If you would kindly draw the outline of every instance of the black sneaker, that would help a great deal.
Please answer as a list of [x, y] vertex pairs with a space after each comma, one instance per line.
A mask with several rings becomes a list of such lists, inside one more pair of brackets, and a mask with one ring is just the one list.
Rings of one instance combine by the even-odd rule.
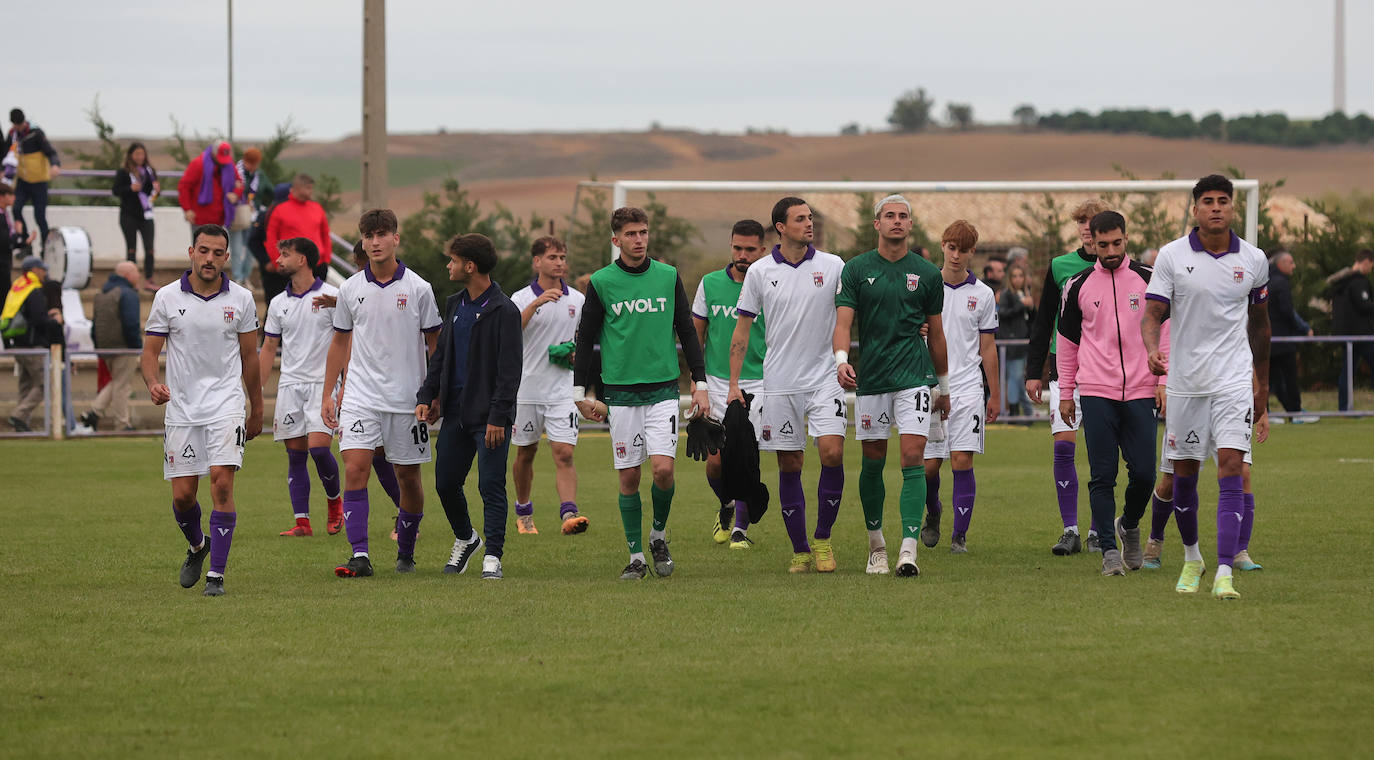
[[415, 569], [415, 563], [412, 555], [404, 555], [398, 553], [396, 564], [396, 573], [412, 573]]
[[207, 575], [203, 595], [208, 597], [211, 596], [221, 596], [225, 594], [223, 577], [213, 577]]
[[718, 516], [720, 525], [728, 530], [730, 526], [734, 525], [734, 519], [735, 511], [733, 501], [728, 504], [721, 505]]
[[950, 554], [960, 554], [967, 553], [966, 538], [966, 534], [953, 534], [951, 537]]
[[82, 424], [94, 430], [97, 429], [99, 417], [93, 410], [79, 416], [78, 419]]
[[8, 419], [9, 423], [16, 432], [31, 432], [32, 430], [29, 424], [25, 421], [11, 415]]
[[373, 569], [369, 557], [365, 556], [354, 556], [349, 559], [346, 564], [335, 567], [335, 575], [342, 578], [359, 577], [368, 577], [373, 575]]
[[210, 544], [208, 537], [204, 537], [202, 547], [199, 551], [188, 548], [186, 558], [181, 567], [179, 579], [180, 585], [184, 588], [191, 588], [199, 581], [203, 564], [210, 552]]
[[923, 544], [928, 548], [932, 548], [939, 543], [940, 535], [941, 512], [932, 512], [928, 510], [920, 532], [920, 538]]
[[1065, 530], [1057, 542], [1052, 548], [1053, 555], [1058, 556], [1066, 556], [1082, 552], [1082, 542], [1080, 537], [1077, 532], [1073, 531]]
[[654, 573], [660, 577], [667, 577], [671, 575], [674, 569], [674, 564], [669, 551], [666, 541], [662, 539], [658, 539], [650, 542], [650, 551], [653, 562]]
[[474, 530], [472, 536], [467, 541], [456, 538], [449, 559], [442, 571], [445, 574], [462, 574], [466, 569], [472, 556], [482, 545], [482, 539]]
[[648, 570], [644, 562], [637, 559], [632, 561], [625, 567], [620, 576], [620, 580], [641, 580], [646, 577]]

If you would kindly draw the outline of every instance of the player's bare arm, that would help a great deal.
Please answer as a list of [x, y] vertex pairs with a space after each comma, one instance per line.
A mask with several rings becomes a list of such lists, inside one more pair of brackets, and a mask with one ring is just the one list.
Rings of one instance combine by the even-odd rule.
[[439, 330], [434, 330], [423, 334], [427, 349], [426, 356], [432, 356], [436, 350], [439, 333]]
[[731, 339], [730, 352], [730, 389], [727, 398], [727, 405], [736, 400], [744, 402], [743, 394], [739, 386], [739, 381], [748, 347], [750, 335], [754, 318], [744, 314], [739, 314], [734, 332]]
[[265, 338], [262, 346], [258, 353], [259, 376], [265, 386], [267, 379], [271, 376], [271, 372], [280, 343], [280, 338], [268, 335]]
[[151, 400], [157, 405], [162, 405], [170, 401], [171, 396], [169, 387], [160, 381], [159, 357], [166, 342], [166, 337], [158, 335], [145, 335], [143, 349], [141, 357], [141, 372], [144, 381], [150, 393]]
[[562, 296], [561, 290], [552, 288], [545, 290], [532, 302], [521, 311], [521, 325], [522, 331], [528, 324], [528, 323], [535, 313], [542, 305], [559, 300]]
[[321, 411], [325, 424], [331, 428], [338, 428], [337, 411], [337, 401], [327, 390], [335, 387], [351, 353], [351, 332], [345, 332], [335, 331], [327, 354], [324, 387], [326, 391], [323, 395]]
[[239, 334], [239, 350], [242, 369], [242, 379], [248, 395], [250, 408], [245, 425], [245, 440], [250, 440], [258, 435], [262, 430], [264, 410], [261, 378], [259, 368], [257, 349], [257, 335], [256, 330]]
[[1267, 416], [1269, 389], [1269, 371], [1272, 331], [1266, 302], [1249, 305], [1247, 333], [1250, 348], [1252, 352], [1255, 377], [1255, 417], [1266, 417], [1267, 425]]
[[854, 390], [857, 386], [857, 376], [854, 368], [848, 360], [848, 351], [850, 344], [851, 329], [855, 311], [853, 307], [847, 306], [836, 306], [836, 324], [832, 339], [832, 348], [835, 353], [837, 364], [837, 377], [840, 384], [845, 390]]
[[[1141, 322], [1141, 334], [1148, 356], [1149, 368], [1154, 375], [1163, 375], [1167, 373], [1168, 367], [1167, 357], [1160, 351], [1161, 328], [1168, 309], [1167, 303], [1152, 299], [1147, 299], [1145, 314]], [[1266, 357], [1266, 373], [1268, 348], [1266, 343], [1265, 351]], [[1267, 325], [1267, 309], [1264, 317]]]
[[981, 333], [979, 350], [989, 390], [989, 396], [986, 407], [986, 415], [985, 420], [990, 423], [995, 421], [1000, 415], [1001, 395], [998, 353], [995, 344], [995, 336], [991, 333]]
[[[942, 314], [936, 313], [927, 316], [927, 321], [923, 328], [935, 372], [938, 377], [947, 377], [949, 371], [947, 344], [943, 328]], [[940, 414], [941, 421], [947, 419], [950, 410], [948, 393], [938, 392], [933, 395], [933, 409]]]

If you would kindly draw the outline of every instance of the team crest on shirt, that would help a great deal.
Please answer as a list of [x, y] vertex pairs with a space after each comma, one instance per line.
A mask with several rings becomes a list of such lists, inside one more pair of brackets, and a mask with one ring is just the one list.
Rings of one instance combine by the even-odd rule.
[[235, 309], [231, 307], [223, 307], [223, 314], [224, 322], [229, 323], [233, 322], [235, 314]]
[[813, 274], [813, 282], [816, 287], [822, 287], [824, 284], [824, 272], [816, 271], [811, 274]]
[[1139, 310], [1140, 304], [1140, 294], [1136, 293], [1132, 293], [1128, 295], [1128, 304], [1131, 311], [1135, 312]]
[[978, 302], [978, 298], [975, 296], [969, 296], [967, 299], [967, 307], [970, 312], [975, 311], [977, 307]]
[[570, 318], [576, 318], [576, 307], [572, 305], [568, 305], [568, 313]]
[[920, 278], [919, 274], [908, 273], [906, 276], [906, 284], [907, 290], [913, 292], [917, 289]]
[[403, 293], [397, 295], [396, 301], [396, 305], [397, 309], [402, 311], [406, 310], [408, 295]]
[[871, 428], [871, 415], [861, 415], [860, 422], [862, 429], [867, 430]]
[[1239, 266], [1233, 268], [1233, 278], [1235, 282], [1240, 283], [1244, 281], [1244, 277], [1245, 273], [1244, 268]]

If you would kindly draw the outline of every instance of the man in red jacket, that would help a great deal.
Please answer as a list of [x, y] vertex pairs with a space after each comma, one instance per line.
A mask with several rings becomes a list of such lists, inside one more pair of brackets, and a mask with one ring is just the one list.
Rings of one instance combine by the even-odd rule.
[[235, 166], [233, 150], [229, 142], [221, 141], [207, 147], [203, 153], [188, 164], [178, 184], [178, 202], [183, 209], [186, 220], [194, 226], [209, 224], [226, 225], [233, 220], [233, 208], [242, 194], [242, 183]]
[[288, 198], [276, 206], [270, 217], [266, 233], [266, 247], [270, 258], [269, 269], [275, 272], [279, 255], [278, 245], [280, 241], [303, 236], [315, 243], [320, 253], [319, 262], [315, 269], [316, 277], [325, 277], [332, 257], [332, 246], [327, 215], [321, 204], [313, 201], [314, 181], [309, 175], [299, 174], [293, 179]]

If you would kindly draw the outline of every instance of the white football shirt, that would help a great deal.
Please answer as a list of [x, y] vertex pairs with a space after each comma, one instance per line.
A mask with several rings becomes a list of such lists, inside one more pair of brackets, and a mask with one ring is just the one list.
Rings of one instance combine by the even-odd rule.
[[1248, 339], [1248, 306], [1267, 302], [1268, 265], [1264, 253], [1231, 232], [1229, 250], [1219, 255], [1206, 251], [1195, 228], [1190, 234], [1161, 247], [1145, 297], [1169, 304], [1171, 328], [1167, 392], [1180, 396], [1203, 396], [1251, 386], [1253, 361]]
[[215, 421], [244, 415], [246, 398], [242, 383], [242, 367], [239, 344], [239, 334], [257, 332], [258, 322], [253, 294], [222, 274], [220, 290], [208, 298], [195, 293], [190, 282], [189, 269], [180, 279], [162, 287], [156, 293], [145, 328], [145, 334], [166, 337], [166, 382], [171, 392], [165, 417], [165, 425], [204, 425]]
[[946, 282], [942, 318], [943, 330], [946, 340], [949, 374], [950, 396], [982, 394], [982, 381], [980, 345], [982, 333], [994, 334], [999, 327], [994, 292], [970, 272], [963, 282], [953, 285]]
[[336, 331], [353, 333], [343, 401], [343, 406], [392, 413], [412, 413], [416, 405], [416, 393], [424, 380], [427, 366], [426, 345], [421, 333], [439, 330], [442, 324], [431, 285], [400, 262], [392, 279], [384, 283], [378, 282], [368, 267], [350, 277], [341, 288], [333, 317], [333, 326]]
[[306, 383], [323, 384], [328, 349], [332, 339], [333, 308], [316, 306], [313, 301], [319, 295], [338, 296], [339, 289], [317, 278], [305, 292], [298, 294], [292, 293], [290, 286], [273, 298], [267, 308], [265, 335], [281, 339], [281, 354], [280, 385]]
[[[585, 299], [581, 292], [562, 283], [562, 296], [556, 301], [540, 305], [523, 330], [523, 360], [522, 375], [517, 401], [524, 403], [563, 403], [572, 396], [573, 372], [549, 361], [548, 347], [574, 339]], [[511, 300], [522, 312], [545, 291], [536, 280], [511, 296]]]
[[803, 259], [796, 265], [788, 262], [776, 245], [770, 254], [751, 265], [747, 271], [737, 306], [738, 315], [752, 317], [765, 316], [765, 340], [768, 350], [764, 357], [762, 394], [766, 395], [794, 393], [819, 389], [835, 382], [836, 365], [833, 354], [832, 339], [836, 321], [835, 295], [838, 291], [844, 262], [839, 257], [809, 246]]

